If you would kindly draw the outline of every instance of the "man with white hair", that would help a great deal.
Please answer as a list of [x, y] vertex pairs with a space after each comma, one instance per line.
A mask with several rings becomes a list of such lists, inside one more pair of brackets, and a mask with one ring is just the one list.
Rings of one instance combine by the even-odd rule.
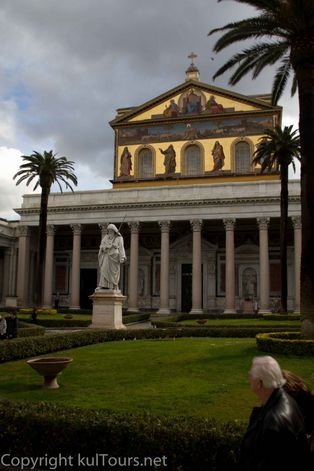
[[305, 431], [303, 416], [298, 405], [282, 388], [285, 383], [280, 367], [276, 360], [269, 356], [254, 358], [249, 375], [252, 391], [262, 400], [263, 406], [253, 408], [248, 428], [242, 442], [241, 455], [244, 467], [246, 471], [293, 471], [299, 470], [306, 471], [313, 471], [313, 463]]

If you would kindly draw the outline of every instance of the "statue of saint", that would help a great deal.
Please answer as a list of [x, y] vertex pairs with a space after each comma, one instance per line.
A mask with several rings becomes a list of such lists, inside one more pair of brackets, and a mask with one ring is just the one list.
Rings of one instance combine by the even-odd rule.
[[120, 233], [114, 224], [109, 224], [107, 228], [108, 233], [103, 237], [100, 247], [98, 256], [100, 271], [99, 288], [118, 289], [118, 286], [120, 278], [120, 263], [122, 263], [126, 260], [123, 239]]
[[220, 141], [216, 141], [213, 149], [212, 152], [214, 164], [212, 171], [217, 171], [217, 170], [221, 171], [223, 166], [224, 166], [225, 161], [225, 157], [223, 149], [223, 146], [218, 142]]
[[165, 170], [165, 174], [168, 174], [175, 173], [176, 163], [176, 153], [174, 149], [172, 143], [164, 152], [160, 147], [159, 149], [161, 153], [165, 156], [164, 161]]

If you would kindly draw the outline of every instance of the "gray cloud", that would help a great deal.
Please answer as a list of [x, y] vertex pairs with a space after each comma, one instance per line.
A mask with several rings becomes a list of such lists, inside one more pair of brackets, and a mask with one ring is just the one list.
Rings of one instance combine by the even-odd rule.
[[[24, 154], [51, 149], [75, 161], [82, 169], [85, 164], [90, 171], [90, 178], [97, 174], [97, 188], [108, 186], [108, 179], [112, 178], [114, 134], [108, 123], [115, 117], [117, 108], [139, 105], [184, 82], [186, 70], [190, 63], [187, 57], [193, 50], [197, 55], [196, 62], [203, 82], [212, 83], [212, 74], [239, 48], [234, 46], [217, 55], [212, 53], [212, 48], [219, 35], [206, 37], [211, 29], [254, 14], [254, 10], [234, 2], [223, 2], [218, 4], [215, 0], [111, 0], [67, 0], [63, 2], [52, 0], [16, 0], [2, 3], [0, 9], [0, 103], [6, 103], [6, 125], [10, 131], [0, 140], [0, 145], [18, 149]], [[268, 69], [255, 82], [245, 77], [233, 90], [245, 94], [263, 93], [271, 91], [274, 69]], [[298, 114], [296, 99], [290, 100], [288, 92], [281, 103], [288, 112], [287, 116], [292, 119]], [[228, 88], [229, 73], [214, 82], [217, 87]], [[83, 177], [84, 190], [87, 183]], [[90, 188], [96, 188], [91, 181]]]

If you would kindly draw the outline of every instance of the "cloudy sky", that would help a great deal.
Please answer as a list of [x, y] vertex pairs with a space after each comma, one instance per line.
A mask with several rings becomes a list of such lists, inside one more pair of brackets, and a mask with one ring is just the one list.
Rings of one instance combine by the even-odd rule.
[[[78, 190], [111, 188], [110, 180], [113, 175], [113, 158], [114, 132], [108, 124], [116, 115], [116, 109], [129, 106], [137, 106], [183, 83], [190, 61], [187, 57], [192, 51], [198, 56], [195, 62], [200, 71], [200, 81], [227, 89], [230, 72], [213, 82], [212, 75], [237, 49], [235, 45], [216, 55], [211, 51], [220, 34], [206, 36], [211, 29], [254, 15], [254, 9], [232, 1], [202, 0], [98, 0], [1, 0], [0, 11], [0, 218], [18, 219], [18, 215], [11, 209], [21, 207], [23, 194], [31, 192], [32, 186], [28, 187], [23, 183], [17, 188], [12, 178], [22, 161], [20, 156], [51, 149], [59, 155], [75, 161], [75, 172], [79, 180]], [[232, 90], [246, 95], [271, 92], [274, 69], [268, 68], [253, 82], [248, 75]], [[279, 104], [284, 107], [283, 125], [298, 124], [298, 104], [296, 96], [292, 100], [288, 89]]]

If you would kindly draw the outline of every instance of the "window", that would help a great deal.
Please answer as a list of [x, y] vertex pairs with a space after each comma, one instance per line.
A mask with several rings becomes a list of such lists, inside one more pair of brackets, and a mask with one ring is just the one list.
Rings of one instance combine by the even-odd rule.
[[236, 144], [235, 151], [235, 169], [236, 173], [249, 173], [251, 172], [251, 168], [250, 163], [251, 165], [250, 152], [250, 147], [248, 143], [243, 141]]
[[153, 161], [152, 152], [150, 149], [146, 148], [142, 149], [139, 153], [139, 158], [138, 156], [139, 164], [138, 166], [139, 170], [139, 178], [152, 178], [153, 176]]
[[185, 175], [201, 175], [201, 161], [200, 148], [195, 145], [191, 145], [186, 148], [185, 153]]

